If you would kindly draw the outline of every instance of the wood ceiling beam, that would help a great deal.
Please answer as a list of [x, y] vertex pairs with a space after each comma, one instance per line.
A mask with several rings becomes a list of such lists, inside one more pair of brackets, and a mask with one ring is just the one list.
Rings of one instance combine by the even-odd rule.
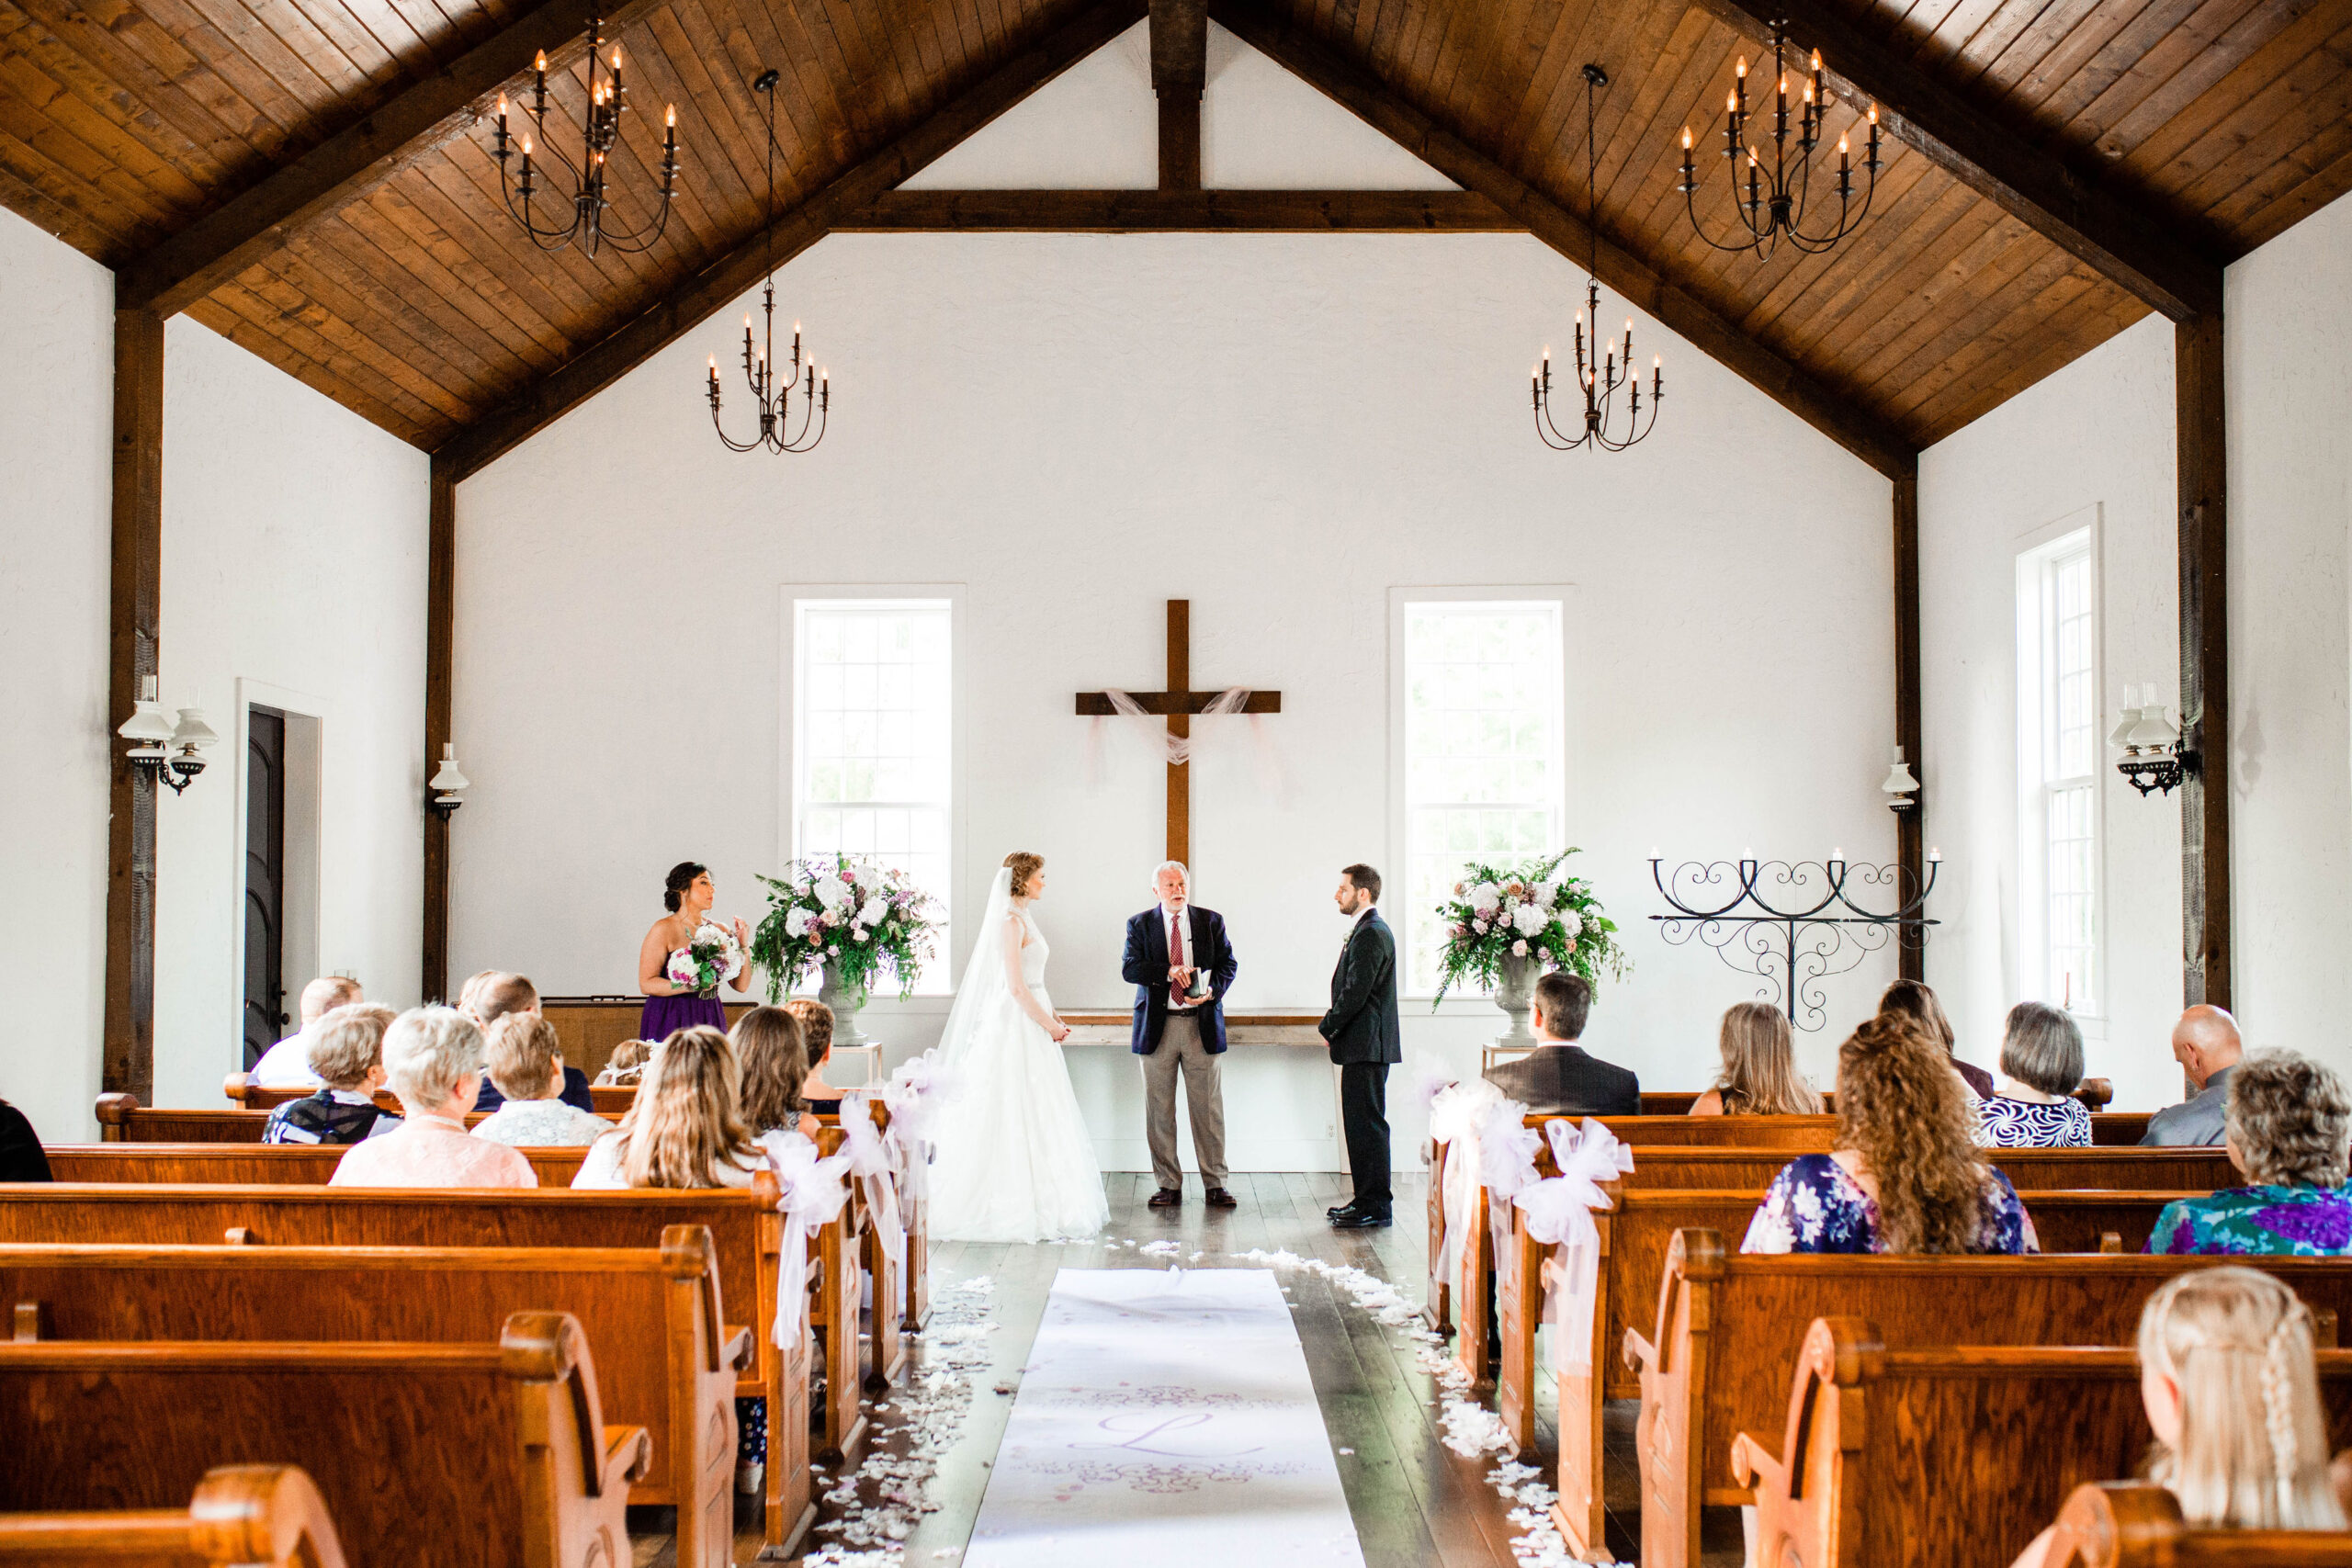
[[1205, 85], [1207, 15], [1205, 0], [1149, 0], [1149, 47], [1151, 76], [1158, 106], [1159, 185], [1163, 191], [1195, 191], [1202, 186], [1202, 100]]
[[[1210, 0], [1211, 17], [1463, 186], [1484, 196], [1548, 245], [1581, 267], [1588, 265], [1593, 235], [1585, 221], [1405, 100], [1360, 64], [1335, 52], [1312, 32], [1262, 9], [1256, 0]], [[1750, 334], [1642, 258], [1601, 234], [1595, 270], [1601, 282], [1893, 480], [1916, 472], [1916, 446], [1898, 429]]]
[[1525, 225], [1475, 191], [1157, 190], [894, 190], [833, 222], [835, 231], [1057, 232], [1526, 232]]
[[2221, 311], [2222, 263], [2205, 250], [2211, 243], [2176, 220], [2159, 219], [2113, 190], [2079, 175], [2066, 162], [1996, 112], [1939, 80], [1914, 59], [1860, 29], [1830, 0], [1692, 0], [1700, 7], [1741, 33], [1768, 38], [1774, 19], [1785, 21], [1792, 43], [1820, 51], [1829, 85], [1851, 102], [1874, 101], [1890, 133], [1950, 175], [2176, 322]]
[[594, 0], [543, 0], [537, 7], [219, 206], [117, 270], [118, 307], [148, 310], [167, 316], [183, 310], [282, 245], [305, 225], [345, 208], [473, 126], [497, 91], [528, 75], [537, 52], [546, 51], [551, 71], [568, 71], [585, 55], [591, 14], [601, 15], [609, 39], [667, 0], [613, 0], [607, 9]]
[[684, 280], [658, 301], [436, 448], [448, 460], [453, 483], [469, 477], [691, 332], [754, 287], [771, 267], [782, 265], [818, 242], [845, 216], [861, 210], [1145, 17], [1145, 0], [1095, 0], [1007, 58], [999, 67], [898, 139], [842, 174], [732, 251]]

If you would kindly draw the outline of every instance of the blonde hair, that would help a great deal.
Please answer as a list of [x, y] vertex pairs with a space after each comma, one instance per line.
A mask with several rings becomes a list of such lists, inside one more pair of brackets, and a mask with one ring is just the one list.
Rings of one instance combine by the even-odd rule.
[[600, 1085], [615, 1085], [638, 1077], [655, 1050], [653, 1043], [638, 1038], [617, 1043], [594, 1081]]
[[801, 1089], [810, 1070], [801, 1024], [790, 1010], [784, 1007], [765, 1006], [752, 1008], [739, 1019], [729, 1035], [741, 1069], [741, 1113], [747, 1125], [760, 1133], [792, 1124], [805, 1109]]
[[384, 1033], [398, 1015], [389, 1007], [364, 1003], [347, 1003], [327, 1011], [311, 1028], [306, 1052], [311, 1067], [330, 1089], [356, 1089], [381, 1059]]
[[2341, 1077], [2324, 1065], [2281, 1048], [2247, 1053], [2229, 1077], [2226, 1092], [2226, 1129], [2249, 1182], [2258, 1185], [2295, 1185], [2334, 1188], [2345, 1186], [2352, 1136], [2352, 1100]]
[[487, 983], [498, 977], [500, 971], [482, 971], [470, 976], [462, 984], [454, 1009], [478, 1019], [477, 1007], [479, 993]]
[[437, 1111], [451, 1096], [465, 1077], [480, 1069], [483, 1043], [482, 1032], [469, 1017], [447, 1007], [433, 1005], [413, 1009], [399, 1015], [386, 1029], [382, 1042], [382, 1056], [390, 1086], [411, 1114]]
[[1029, 896], [1031, 880], [1045, 863], [1043, 857], [1031, 852], [1013, 852], [1006, 856], [1001, 863], [1012, 870], [1010, 894], [1016, 897]]
[[2180, 1431], [2177, 1446], [2157, 1452], [2150, 1475], [2174, 1492], [2187, 1522], [2199, 1528], [2344, 1529], [2347, 1522], [2330, 1483], [2330, 1450], [2318, 1390], [2312, 1314], [2289, 1287], [2272, 1276], [2244, 1267], [2224, 1267], [2178, 1275], [2155, 1292], [2143, 1310], [2137, 1337], [2141, 1365], [2168, 1377], [2180, 1390]]
[[625, 1179], [631, 1188], [705, 1189], [721, 1186], [721, 1162], [750, 1164], [759, 1151], [739, 1112], [736, 1062], [726, 1035], [714, 1028], [698, 1025], [672, 1033], [648, 1064], [637, 1096], [617, 1134], [616, 1156]]
[[530, 1100], [552, 1098], [549, 1088], [562, 1049], [554, 1025], [537, 1014], [513, 1011], [496, 1018], [486, 1030], [485, 1066], [492, 1081], [508, 1100]]
[[1718, 1092], [1725, 1114], [1821, 1114], [1821, 1099], [1798, 1076], [1794, 1066], [1792, 1032], [1785, 1014], [1767, 1002], [1750, 1000], [1735, 1004], [1723, 1015], [1718, 1045], [1724, 1068], [1713, 1087]]
[[1953, 1254], [1973, 1251], [1982, 1224], [1988, 1173], [1979, 1156], [1966, 1089], [1951, 1068], [1946, 1055], [1917, 1019], [1901, 1012], [1883, 1012], [1864, 1022], [1840, 1048], [1837, 1095], [1838, 1148], [1857, 1151], [1876, 1182], [1880, 1239], [1890, 1253]]

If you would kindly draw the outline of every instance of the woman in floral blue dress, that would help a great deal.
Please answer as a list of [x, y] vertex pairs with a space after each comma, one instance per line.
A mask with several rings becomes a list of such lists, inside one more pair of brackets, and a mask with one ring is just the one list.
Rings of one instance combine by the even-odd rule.
[[1967, 1089], [1954, 1074], [1940, 1044], [1907, 1014], [1883, 1013], [1865, 1022], [1840, 1048], [1836, 1104], [1839, 1123], [1836, 1152], [1801, 1156], [1777, 1173], [1743, 1240], [1744, 1253], [2028, 1253], [2040, 1251], [2031, 1223], [2007, 1178], [1981, 1162]]
[[2161, 1213], [2146, 1250], [2158, 1254], [2352, 1255], [2352, 1196], [2346, 1191], [2348, 1139], [2352, 1139], [2352, 1096], [2334, 1070], [2293, 1053], [2276, 1049], [2246, 1054], [2227, 1083], [2226, 1147], [2250, 1185], [2172, 1202]]

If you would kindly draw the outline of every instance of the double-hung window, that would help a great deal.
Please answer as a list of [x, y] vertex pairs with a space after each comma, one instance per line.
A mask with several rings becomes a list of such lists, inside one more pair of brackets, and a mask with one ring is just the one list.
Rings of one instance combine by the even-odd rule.
[[2037, 998], [2081, 1013], [2098, 1015], [2103, 1001], [2099, 767], [2102, 750], [2099, 702], [2098, 586], [2092, 532], [2086, 527], [2065, 534], [2020, 556], [2018, 570], [2020, 880], [2030, 896], [2021, 923], [2029, 983]]

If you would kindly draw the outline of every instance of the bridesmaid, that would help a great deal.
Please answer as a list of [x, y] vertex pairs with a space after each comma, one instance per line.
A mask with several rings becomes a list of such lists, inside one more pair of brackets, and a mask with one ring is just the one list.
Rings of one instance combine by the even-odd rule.
[[[659, 1044], [677, 1030], [704, 1025], [725, 1032], [725, 1010], [715, 989], [703, 993], [684, 992], [665, 976], [670, 954], [687, 946], [698, 927], [707, 922], [716, 894], [705, 865], [689, 862], [673, 866], [665, 880], [664, 904], [671, 913], [652, 924], [640, 946], [639, 985], [647, 998], [639, 1032], [640, 1038]], [[748, 993], [752, 983], [752, 966], [748, 961], [730, 983], [739, 993]], [[749, 929], [740, 918], [731, 924], [738, 944], [748, 951]]]

